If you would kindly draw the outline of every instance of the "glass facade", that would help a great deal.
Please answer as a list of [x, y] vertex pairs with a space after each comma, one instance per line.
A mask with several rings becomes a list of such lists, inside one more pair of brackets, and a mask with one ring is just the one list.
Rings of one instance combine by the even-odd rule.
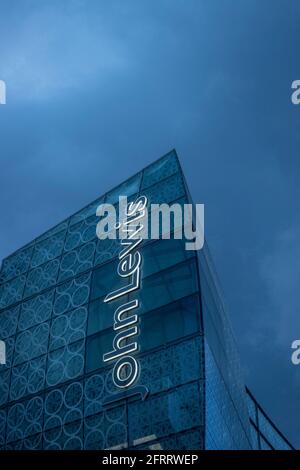
[[112, 349], [115, 332], [113, 326], [113, 311], [123, 303], [117, 299], [110, 303], [104, 302], [106, 295], [115, 289], [126, 285], [127, 281], [117, 276], [118, 255], [120, 251], [120, 240], [99, 240], [96, 235], [96, 209], [100, 203], [112, 203], [118, 211], [118, 197], [123, 194], [132, 202], [140, 195], [146, 195], [149, 203], [189, 203], [190, 198], [176, 153], [172, 151], [145, 169], [16, 252], [3, 261], [0, 273], [0, 339], [6, 341], [7, 363], [0, 366], [0, 449], [226, 449], [283, 448], [289, 444], [276, 430], [263, 411], [245, 390], [236, 345], [222, 304], [220, 292], [206, 243], [200, 253], [185, 250], [185, 241], [176, 239], [143, 240], [140, 250], [142, 259], [140, 290], [126, 294], [126, 301], [139, 300], [140, 333], [138, 339], [140, 348], [136, 355], [140, 365], [138, 384], [148, 388], [148, 397], [130, 396], [107, 403], [117, 392], [112, 377], [112, 366], [103, 361], [103, 355]]

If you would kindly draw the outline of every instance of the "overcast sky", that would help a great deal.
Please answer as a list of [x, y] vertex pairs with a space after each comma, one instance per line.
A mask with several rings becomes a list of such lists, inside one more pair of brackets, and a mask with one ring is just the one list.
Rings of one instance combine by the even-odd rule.
[[178, 152], [194, 201], [205, 204], [206, 234], [224, 292], [228, 310], [239, 345], [248, 385], [269, 414], [293, 443], [300, 448], [300, 368], [291, 364], [291, 341], [300, 338], [300, 225], [299, 212], [300, 190], [300, 108], [291, 103], [291, 81], [300, 79], [299, 30], [300, 2], [272, 0], [100, 0], [0, 0], [0, 78], [7, 83], [7, 104], [0, 107], [0, 156], [1, 170], [0, 203], [1, 212], [0, 259], [9, 254], [174, 147]]

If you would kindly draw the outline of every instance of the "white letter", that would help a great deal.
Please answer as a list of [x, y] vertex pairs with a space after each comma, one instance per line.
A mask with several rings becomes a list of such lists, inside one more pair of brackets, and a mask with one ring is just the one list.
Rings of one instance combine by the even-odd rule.
[[[174, 230], [174, 239], [182, 239], [182, 209], [180, 204], [175, 203], [170, 206], [165, 203], [161, 204], [151, 204], [151, 239], [160, 239], [160, 233], [161, 231], [161, 239], [170, 239], [170, 232]], [[173, 213], [174, 223], [173, 227], [171, 227], [171, 213]], [[160, 231], [160, 213], [161, 215], [161, 221], [162, 223]]]
[[292, 349], [296, 349], [295, 350], [292, 355], [291, 359], [293, 364], [295, 365], [299, 365], [300, 363], [300, 340], [294, 340], [291, 346]]
[[300, 80], [296, 80], [292, 82], [291, 88], [297, 90], [293, 92], [291, 96], [291, 100], [293, 104], [298, 105], [300, 102], [300, 97], [299, 99], [300, 91]]
[[[112, 239], [117, 239], [116, 220], [116, 212], [115, 207], [111, 204], [100, 204], [97, 208], [96, 215], [100, 217], [104, 217], [98, 222], [96, 229], [96, 233], [98, 238], [102, 240], [107, 238]], [[104, 218], [105, 212], [107, 214]], [[108, 228], [105, 230], [106, 226]]]
[[191, 240], [195, 238], [195, 242], [186, 242], [185, 245], [186, 250], [199, 250], [203, 247], [204, 241], [204, 204], [195, 204], [196, 211], [195, 218], [196, 228], [193, 232], [193, 214], [192, 212], [193, 208], [193, 204], [184, 204], [184, 234], [187, 239]]

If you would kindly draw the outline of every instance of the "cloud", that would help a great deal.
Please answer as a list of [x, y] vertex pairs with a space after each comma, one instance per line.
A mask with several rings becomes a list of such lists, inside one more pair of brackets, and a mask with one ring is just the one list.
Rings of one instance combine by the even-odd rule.
[[279, 345], [289, 349], [292, 340], [300, 338], [300, 303], [299, 290], [300, 268], [299, 262], [300, 256], [300, 224], [287, 229], [276, 235], [273, 245], [272, 251], [265, 255], [261, 262], [261, 277], [266, 287], [270, 300], [270, 312], [268, 316], [268, 323], [273, 331], [274, 336]]
[[14, 35], [6, 38], [5, 46], [1, 46], [1, 72], [7, 83], [11, 100], [50, 100], [54, 97], [66, 93], [73, 93], [76, 100], [76, 91], [87, 88], [96, 80], [99, 86], [103, 85], [115, 74], [119, 74], [130, 69], [132, 57], [121, 38], [105, 21], [101, 21], [101, 8], [96, 8], [96, 16], [100, 21], [94, 21], [89, 14], [86, 2], [67, 2], [62, 7], [62, 2], [47, 2], [26, 11], [21, 22], [14, 16], [12, 21], [17, 21], [19, 27], [14, 29]]

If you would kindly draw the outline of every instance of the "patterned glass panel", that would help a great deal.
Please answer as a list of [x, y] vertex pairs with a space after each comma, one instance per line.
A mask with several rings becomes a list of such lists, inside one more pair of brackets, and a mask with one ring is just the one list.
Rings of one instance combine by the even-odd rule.
[[21, 276], [14, 279], [4, 284], [0, 285], [0, 309], [5, 308], [21, 300], [26, 279], [25, 275], [21, 275]]
[[155, 204], [170, 203], [179, 199], [185, 195], [185, 189], [181, 173], [178, 173], [169, 177], [167, 181], [163, 181], [143, 191], [143, 195], [147, 196], [148, 200], [148, 204]]
[[121, 406], [106, 410], [103, 412], [98, 414], [94, 414], [85, 418], [85, 437], [84, 448], [88, 450], [93, 449], [120, 449], [128, 447], [128, 439], [127, 422], [126, 409], [125, 404]]
[[[0, 406], [5, 404], [7, 401], [9, 396], [10, 378], [10, 374], [11, 372], [9, 368], [8, 370], [0, 371]], [[1, 412], [0, 414], [0, 430], [1, 428]]]
[[61, 261], [59, 277], [59, 281], [62, 281], [88, 270], [92, 268], [94, 259], [95, 246], [95, 242], [89, 242], [76, 249], [70, 251], [63, 256]]
[[14, 366], [32, 359], [47, 353], [49, 333], [49, 322], [45, 322], [32, 328], [24, 331], [18, 334], [15, 341]]
[[31, 261], [31, 267], [34, 268], [40, 266], [40, 265], [57, 257], [62, 253], [63, 247], [64, 245], [65, 231], [63, 231], [53, 235], [45, 240], [38, 243], [35, 246]]
[[65, 347], [49, 352], [46, 382], [48, 386], [54, 386], [62, 382], [74, 379], [82, 375], [84, 368], [85, 345], [85, 341], [78, 341], [78, 342], [69, 344]]
[[7, 418], [7, 442], [17, 441], [42, 431], [43, 413], [43, 401], [41, 397], [38, 396], [24, 402], [15, 404], [9, 408]]
[[56, 288], [55, 303], [54, 301], [53, 311], [54, 315], [59, 315], [63, 314], [69, 310], [74, 309], [81, 306], [87, 302], [89, 298], [90, 290], [90, 284], [91, 274], [89, 273], [78, 277], [65, 283], [61, 285]]
[[44, 430], [48, 430], [59, 427], [72, 422], [82, 420], [83, 416], [83, 384], [80, 380], [76, 382], [72, 382], [65, 387], [52, 389], [49, 393], [46, 394], [45, 401], [45, 407]]
[[59, 266], [59, 261], [56, 259], [32, 270], [28, 273], [24, 297], [27, 297], [35, 294], [45, 289], [53, 286], [56, 282]]
[[46, 357], [47, 356], [43, 356], [36, 359], [31, 360], [22, 364], [12, 368], [11, 378], [10, 393], [10, 400], [17, 400], [29, 394], [36, 393], [43, 389], [45, 381]]
[[46, 239], [60, 232], [66, 232], [68, 226], [68, 222], [67, 220], [63, 222], [62, 222], [46, 232], [35, 240], [36, 245], [37, 244], [41, 241]]
[[95, 216], [96, 212], [98, 206], [104, 202], [104, 197], [102, 196], [75, 214], [70, 218], [70, 226], [71, 226], [80, 222], [90, 217]]
[[21, 307], [21, 311], [18, 326], [18, 330], [23, 331], [35, 325], [42, 323], [46, 321], [50, 318], [52, 311], [54, 296], [54, 288], [53, 290], [48, 291], [43, 294], [36, 296], [32, 299], [26, 302], [22, 303]]
[[142, 190], [159, 182], [179, 171], [179, 167], [178, 160], [176, 154], [172, 151], [164, 157], [155, 162], [144, 170], [142, 186]]
[[0, 312], [0, 338], [3, 340], [15, 334], [17, 327], [20, 307], [18, 304], [18, 306], [2, 312]]
[[96, 226], [98, 222], [99, 218], [94, 216], [84, 220], [76, 224], [70, 226], [67, 234], [64, 251], [70, 251], [83, 244], [91, 241], [96, 238]]
[[118, 203], [119, 197], [120, 196], [125, 196], [129, 197], [139, 192], [140, 185], [142, 173], [139, 173], [123, 183], [108, 193], [106, 194], [105, 203], [114, 204]]
[[88, 313], [86, 305], [66, 313], [53, 318], [51, 326], [50, 337], [49, 350], [58, 349], [72, 343], [85, 338], [86, 330], [86, 325]]
[[[251, 448], [251, 440], [243, 426], [240, 415], [235, 407], [225, 382], [218, 368], [207, 342], [205, 342], [205, 359], [206, 381], [206, 426], [207, 430], [210, 434], [210, 438], [206, 441], [206, 449], [210, 450], [214, 448], [228, 450], [247, 449]], [[213, 447], [209, 447], [212, 443]]]
[[23, 249], [16, 252], [16, 253], [5, 259], [3, 261], [0, 273], [0, 283], [3, 283], [24, 273], [28, 270], [30, 263], [31, 256], [33, 247], [29, 245], [29, 247]]

